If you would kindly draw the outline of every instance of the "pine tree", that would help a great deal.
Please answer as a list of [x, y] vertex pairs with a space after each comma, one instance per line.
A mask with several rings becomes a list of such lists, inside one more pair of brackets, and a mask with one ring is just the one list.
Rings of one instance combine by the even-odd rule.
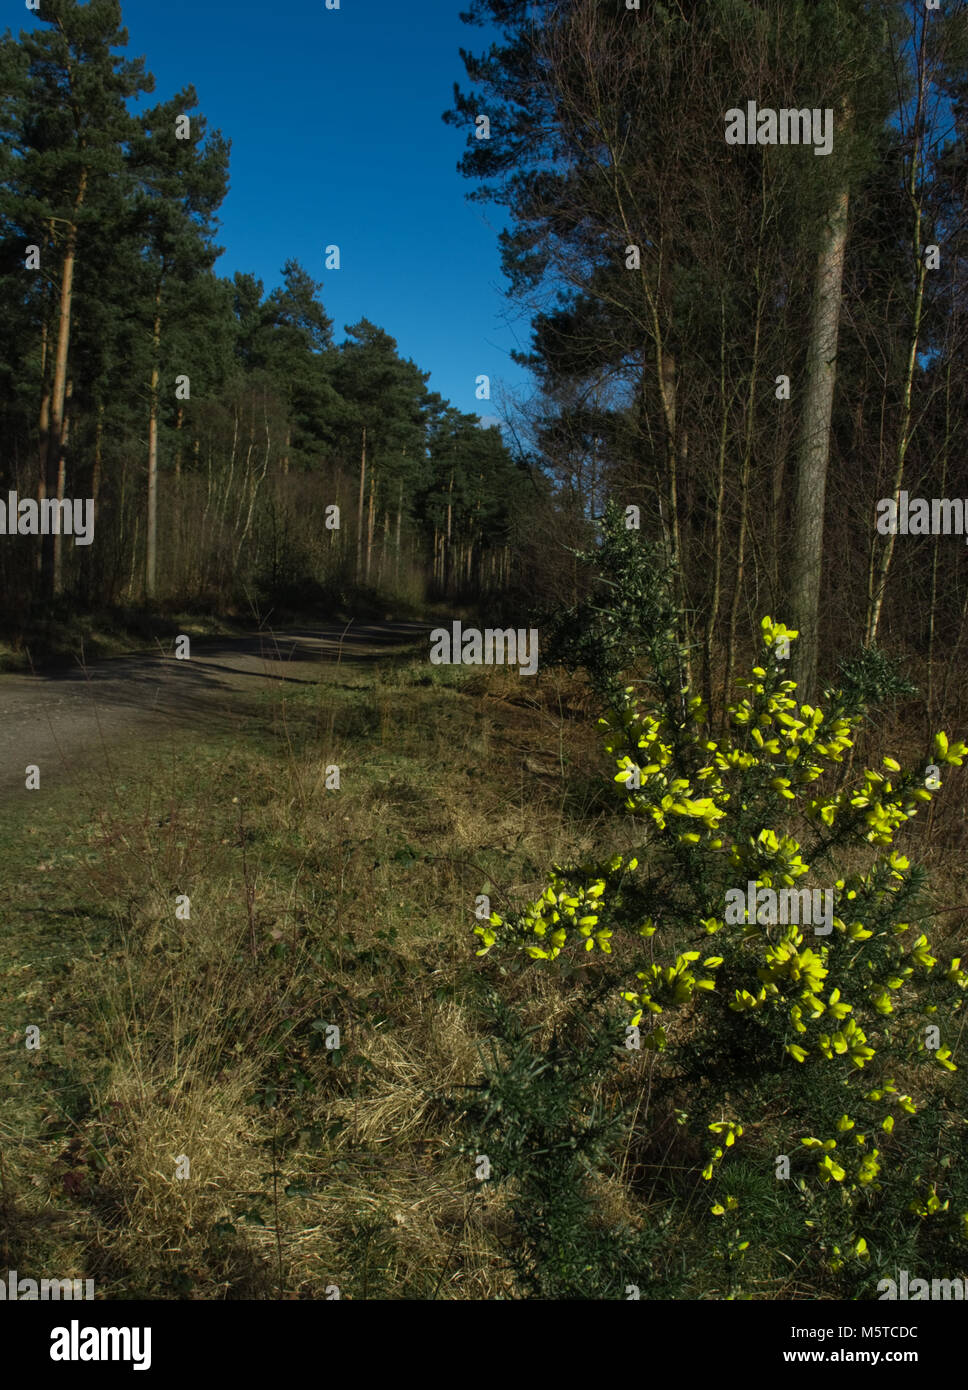
[[[153, 91], [153, 78], [145, 72], [144, 59], [126, 60], [112, 51], [128, 44], [117, 0], [94, 0], [83, 6], [72, 0], [42, 0], [38, 15], [49, 29], [21, 32], [20, 47], [26, 59], [26, 85], [12, 113], [14, 138], [23, 155], [7, 185], [7, 207], [13, 207], [22, 234], [41, 247], [41, 262], [52, 267], [50, 282], [55, 301], [46, 317], [51, 385], [42, 392], [39, 430], [43, 470], [39, 479], [40, 495], [63, 497], [67, 483], [64, 457], [69, 356], [72, 330], [75, 276], [84, 272], [78, 261], [78, 240], [85, 225], [98, 222], [112, 182], [123, 174], [123, 149], [134, 129], [125, 102], [135, 94]], [[43, 570], [46, 592], [57, 593], [62, 581], [62, 536], [44, 537]]]
[[206, 121], [201, 115], [188, 115], [198, 106], [195, 90], [189, 87], [140, 116], [137, 134], [131, 142], [127, 168], [135, 189], [136, 219], [143, 236], [142, 275], [150, 317], [151, 369], [149, 390], [145, 583], [146, 597], [155, 596], [157, 584], [158, 442], [163, 331], [172, 279], [185, 283], [210, 271], [222, 249], [213, 244], [215, 214], [227, 191], [229, 145], [217, 131], [206, 140]]

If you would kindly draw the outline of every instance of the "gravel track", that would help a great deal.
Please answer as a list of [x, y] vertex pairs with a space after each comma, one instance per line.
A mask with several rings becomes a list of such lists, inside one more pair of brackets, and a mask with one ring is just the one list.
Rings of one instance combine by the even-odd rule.
[[240, 638], [192, 640], [190, 660], [177, 660], [172, 653], [121, 657], [46, 675], [0, 675], [0, 795], [6, 800], [25, 791], [25, 769], [29, 763], [40, 767], [40, 791], [64, 779], [72, 781], [86, 768], [104, 761], [111, 749], [136, 740], [161, 736], [181, 727], [232, 728], [246, 712], [246, 697], [275, 685], [312, 683], [333, 675], [339, 663], [371, 662], [424, 638], [431, 628], [428, 624], [396, 622], [355, 622], [273, 632], [264, 631]]

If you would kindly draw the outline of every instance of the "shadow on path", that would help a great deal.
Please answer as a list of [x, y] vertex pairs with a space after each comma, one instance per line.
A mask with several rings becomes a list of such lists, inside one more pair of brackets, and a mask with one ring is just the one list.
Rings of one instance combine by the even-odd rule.
[[41, 769], [41, 789], [45, 784], [45, 771], [75, 773], [81, 766], [106, 757], [113, 745], [130, 735], [148, 735], [203, 722], [209, 730], [232, 727], [245, 712], [245, 696], [279, 684], [307, 685], [326, 677], [341, 663], [373, 663], [424, 640], [432, 625], [406, 622], [354, 623], [256, 633], [245, 637], [192, 641], [190, 660], [177, 660], [172, 653], [115, 658], [84, 667], [39, 676], [0, 675], [0, 796], [25, 790], [25, 767], [34, 763]]

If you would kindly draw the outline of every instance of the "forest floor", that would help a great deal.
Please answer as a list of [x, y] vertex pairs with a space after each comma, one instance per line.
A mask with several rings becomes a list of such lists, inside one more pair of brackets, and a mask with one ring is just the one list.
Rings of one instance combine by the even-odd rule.
[[[536, 897], [547, 881], [547, 866], [622, 849], [626, 835], [586, 685], [551, 668], [524, 682], [513, 671], [430, 665], [420, 624], [362, 623], [192, 644], [191, 661], [139, 656], [96, 664], [72, 675], [0, 678], [0, 848], [5, 902], [0, 922], [0, 1265], [25, 1278], [93, 1278], [98, 1299], [331, 1298], [496, 1299], [522, 1296], [508, 1265], [515, 1238], [510, 1189], [479, 1182], [461, 1110], [482, 1079], [496, 1034], [495, 994], [544, 1040], [573, 1003], [577, 972], [535, 970], [510, 954], [476, 957], [475, 914], [482, 893], [503, 913]], [[813, 1298], [833, 1295], [822, 1271], [786, 1258], [786, 1237], [749, 1251], [738, 1287], [702, 1219], [710, 1201], [691, 1149], [668, 1162], [690, 1176], [677, 1207], [651, 1193], [668, 1143], [640, 1113], [641, 1076], [616, 1033], [617, 1066], [601, 1104], [629, 1106], [630, 1123], [593, 1188], [595, 1219], [614, 1229], [648, 1218], [662, 1238], [655, 1257], [667, 1298]], [[938, 809], [910, 832], [911, 849], [938, 874], [931, 944], [962, 955], [968, 820], [962, 785], [954, 777]], [[872, 731], [876, 744], [914, 758], [921, 737], [898, 722]], [[40, 766], [40, 789], [25, 789], [27, 764]], [[636, 941], [615, 950], [635, 970]], [[773, 1193], [773, 1160], [758, 1171]]]
[[[438, 1093], [476, 1077], [488, 1026], [476, 1010], [475, 897], [490, 885], [539, 885], [548, 856], [583, 847], [601, 778], [574, 775], [598, 740], [567, 706], [553, 673], [523, 687], [515, 674], [430, 666], [420, 625], [380, 623], [192, 645], [191, 661], [138, 657], [99, 663], [72, 675], [0, 678], [3, 773], [0, 819], [5, 908], [0, 927], [0, 1039], [7, 1065], [0, 1100], [0, 1265], [32, 1278], [94, 1278], [99, 1298], [323, 1298], [334, 1283], [345, 1297], [487, 1297], [510, 1290], [491, 1218]], [[322, 1028], [340, 1026], [341, 1049], [328, 1051]], [[39, 764], [40, 790], [27, 791], [23, 769]], [[176, 1180], [180, 1157], [191, 1160], [187, 1182]]]

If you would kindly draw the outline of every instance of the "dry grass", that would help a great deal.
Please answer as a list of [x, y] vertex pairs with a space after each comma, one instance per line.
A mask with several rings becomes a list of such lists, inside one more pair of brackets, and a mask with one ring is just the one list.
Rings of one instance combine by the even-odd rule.
[[[232, 740], [145, 746], [77, 800], [51, 804], [33, 823], [7, 822], [17, 900], [0, 997], [0, 1023], [11, 1042], [13, 1084], [0, 1108], [2, 1261], [24, 1274], [96, 1278], [98, 1297], [223, 1299], [348, 1297], [489, 1299], [516, 1296], [502, 1247], [512, 1236], [506, 1197], [478, 1184], [447, 1099], [480, 1078], [487, 1031], [477, 1000], [485, 966], [472, 955], [475, 895], [487, 891], [498, 907], [541, 889], [546, 864], [581, 854], [624, 831], [604, 814], [602, 762], [581, 683], [548, 674], [526, 687], [499, 670], [459, 677], [418, 666], [354, 668], [267, 704], [264, 719]], [[605, 1099], [630, 1099], [635, 1117], [617, 1172], [597, 1183], [592, 1199], [604, 1221], [633, 1221], [649, 1208], [658, 1167], [694, 1169], [699, 1155], [683, 1151], [673, 1118], [654, 1114], [642, 1136], [642, 1069], [620, 1064]], [[502, 979], [502, 990], [546, 1038], [569, 1007], [568, 987], [528, 971]], [[923, 837], [938, 866], [953, 861], [933, 822]], [[36, 1020], [45, 1038], [41, 1053], [24, 1056], [22, 1028]], [[966, 897], [960, 883], [938, 891], [954, 903]], [[327, 1024], [340, 1027], [340, 1048], [326, 1047]], [[326, 787], [331, 766], [340, 766], [340, 790]], [[190, 898], [190, 917], [175, 914], [179, 894]], [[883, 747], [911, 752], [882, 729]], [[952, 912], [945, 935], [957, 936], [962, 918]], [[794, 1269], [786, 1297], [803, 1293]]]
[[[520, 896], [536, 885], [546, 860], [589, 843], [590, 826], [566, 815], [562, 759], [582, 755], [589, 730], [555, 711], [563, 692], [557, 682], [523, 705], [501, 673], [462, 690], [419, 669], [354, 671], [272, 704], [264, 727], [223, 746], [145, 747], [125, 770], [88, 789], [94, 816], [62, 807], [75, 852], [68, 898], [83, 907], [61, 956], [24, 967], [39, 1008], [51, 970], [58, 979], [44, 1026], [46, 1077], [24, 1067], [18, 1117], [25, 1143], [5, 1143], [4, 1188], [10, 1265], [96, 1277], [98, 1297], [324, 1298], [335, 1284], [343, 1296], [499, 1297], [511, 1294], [499, 1240], [508, 1228], [501, 1201], [482, 1193], [440, 1098], [479, 1077], [481, 1034], [470, 998], [478, 965], [471, 952], [475, 897], [489, 881], [495, 895]], [[522, 765], [533, 756], [552, 771], [536, 780]], [[325, 1046], [325, 1024], [340, 1027], [340, 1051]], [[340, 765], [340, 791], [326, 788], [326, 768]], [[190, 898], [189, 918], [175, 914], [178, 895]]]

